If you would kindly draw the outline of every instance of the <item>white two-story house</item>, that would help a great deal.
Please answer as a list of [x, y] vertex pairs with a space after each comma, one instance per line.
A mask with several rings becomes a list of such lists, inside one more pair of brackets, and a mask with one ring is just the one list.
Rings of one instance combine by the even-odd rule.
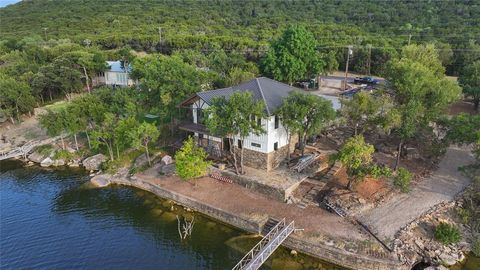
[[210, 135], [204, 124], [204, 115], [203, 110], [209, 107], [214, 98], [223, 96], [227, 98], [235, 92], [243, 92], [247, 91], [251, 92], [254, 99], [265, 103], [265, 112], [267, 116], [265, 119], [257, 119], [263, 126], [266, 132], [265, 134], [258, 136], [251, 134], [243, 141], [238, 137], [232, 138], [236, 147], [244, 147], [244, 162], [246, 166], [262, 169], [269, 171], [277, 167], [286, 156], [288, 151], [293, 151], [298, 138], [297, 136], [292, 136], [292, 141], [288, 150], [288, 138], [287, 133], [279, 118], [275, 113], [278, 108], [291, 91], [298, 90], [286, 84], [264, 77], [260, 77], [232, 87], [207, 91], [203, 92], [199, 92], [181, 103], [179, 107], [190, 108], [192, 111], [192, 122], [183, 124], [179, 128], [194, 135], [200, 145], [218, 151], [216, 152], [228, 151], [231, 146], [229, 138], [220, 138]]

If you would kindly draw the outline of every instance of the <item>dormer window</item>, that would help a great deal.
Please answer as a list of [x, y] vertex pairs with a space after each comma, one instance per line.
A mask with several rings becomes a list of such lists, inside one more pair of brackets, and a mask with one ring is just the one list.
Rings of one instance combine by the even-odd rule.
[[276, 114], [274, 120], [274, 128], [277, 129], [279, 128], [279, 118]]

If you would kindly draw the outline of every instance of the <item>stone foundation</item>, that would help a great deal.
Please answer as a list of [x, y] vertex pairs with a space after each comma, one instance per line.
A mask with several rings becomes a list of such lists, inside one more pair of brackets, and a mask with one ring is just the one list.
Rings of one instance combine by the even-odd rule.
[[[279, 166], [281, 162], [285, 160], [289, 148], [287, 144], [277, 150], [269, 153], [265, 153], [252, 150], [247, 148], [243, 149], [244, 153], [243, 158], [244, 165], [248, 167], [269, 171], [273, 170]], [[200, 139], [198, 136], [194, 136], [195, 140], [199, 146], [210, 149], [215, 147], [216, 148], [223, 152], [223, 146], [222, 142], [213, 141], [205, 137]], [[298, 140], [298, 135], [293, 135], [291, 139], [290, 148], [290, 154], [295, 150], [295, 144]], [[237, 157], [240, 165], [240, 156], [241, 150], [237, 146], [233, 146], [236, 147]]]

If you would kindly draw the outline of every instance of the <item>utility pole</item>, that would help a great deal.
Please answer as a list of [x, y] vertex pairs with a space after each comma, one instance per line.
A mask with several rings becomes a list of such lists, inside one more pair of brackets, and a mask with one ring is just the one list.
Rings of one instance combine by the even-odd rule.
[[368, 70], [368, 76], [372, 75], [371, 74], [371, 46], [372, 48], [371, 44], [369, 44], [367, 45], [368, 51], [368, 60], [367, 64]]
[[47, 41], [47, 29], [49, 28], [45, 27], [43, 29], [44, 31], [45, 41]]
[[348, 47], [347, 55], [346, 66], [345, 72], [344, 87], [344, 91], [347, 90], [347, 84], [348, 72], [350, 56], [351, 55], [353, 54], [352, 47], [350, 44]]

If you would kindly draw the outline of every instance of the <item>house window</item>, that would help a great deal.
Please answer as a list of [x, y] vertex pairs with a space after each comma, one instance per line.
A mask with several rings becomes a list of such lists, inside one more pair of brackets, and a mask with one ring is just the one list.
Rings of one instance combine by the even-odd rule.
[[238, 140], [238, 148], [241, 149], [243, 145], [242, 141], [240, 140]]
[[276, 115], [274, 119], [274, 128], [277, 129], [278, 129], [279, 125], [279, 117]]
[[278, 149], [278, 142], [275, 142], [274, 145], [274, 151], [277, 151]]
[[251, 145], [251, 146], [259, 148], [261, 148], [261, 144], [256, 143], [252, 142]]
[[261, 117], [257, 118], [257, 126], [261, 126], [262, 124], [261, 118], [259, 118]]

